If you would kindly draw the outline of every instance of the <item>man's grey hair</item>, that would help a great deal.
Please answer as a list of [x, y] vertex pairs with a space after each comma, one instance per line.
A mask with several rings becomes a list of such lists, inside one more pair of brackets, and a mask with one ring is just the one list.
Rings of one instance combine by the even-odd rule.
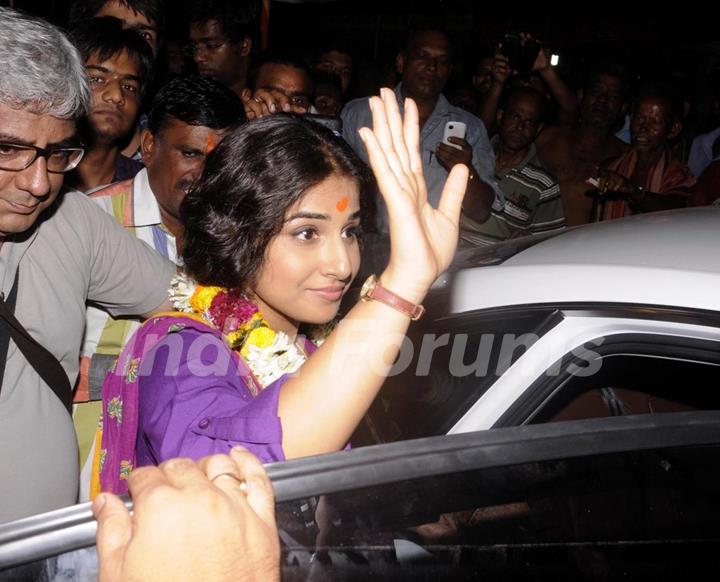
[[88, 111], [89, 92], [82, 58], [77, 50], [60, 29], [42, 20], [8, 8], [0, 7], [0, 102], [14, 109], [23, 109], [39, 115], [49, 115], [63, 119], [76, 119]]

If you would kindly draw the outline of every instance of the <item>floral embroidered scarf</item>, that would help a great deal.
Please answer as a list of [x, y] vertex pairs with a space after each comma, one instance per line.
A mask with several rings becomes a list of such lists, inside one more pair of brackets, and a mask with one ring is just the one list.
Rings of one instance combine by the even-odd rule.
[[[136, 462], [135, 452], [139, 414], [139, 374], [141, 363], [145, 355], [170, 334], [189, 328], [223, 338], [223, 333], [203, 322], [201, 318], [192, 314], [168, 313], [151, 318], [133, 335], [119, 356], [114, 368], [109, 372], [103, 384], [103, 410], [96, 440], [102, 444], [96, 448], [90, 494], [93, 499], [100, 491], [122, 494], [127, 492], [127, 479]], [[244, 361], [234, 350], [230, 350], [239, 374], [244, 378], [252, 394], [257, 395], [262, 388]]]

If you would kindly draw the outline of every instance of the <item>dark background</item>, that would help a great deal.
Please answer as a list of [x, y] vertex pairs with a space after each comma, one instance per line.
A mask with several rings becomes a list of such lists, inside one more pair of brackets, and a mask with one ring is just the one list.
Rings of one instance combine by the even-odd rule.
[[[271, 2], [269, 36], [269, 48], [305, 54], [318, 39], [337, 38], [353, 52], [357, 66], [383, 66], [391, 75], [395, 53], [401, 47], [409, 26], [433, 20], [442, 23], [451, 34], [456, 50], [455, 80], [466, 77], [477, 57], [490, 53], [505, 32], [529, 31], [560, 57], [559, 71], [573, 88], [579, 87], [589, 69], [598, 62], [621, 62], [629, 67], [638, 83], [649, 80], [670, 82], [693, 105], [694, 113], [702, 115], [709, 102], [711, 92], [720, 82], [720, 19], [710, 3], [689, 5], [676, 4], [671, 12], [665, 3], [635, 7], [629, 3], [569, 3], [561, 10], [546, 2], [523, 4], [498, 0], [494, 2], [477, 0], [353, 0], [275, 1]], [[72, 0], [0, 0], [0, 4], [11, 4], [63, 25]], [[182, 0], [167, 0], [168, 15], [175, 28], [182, 29]]]

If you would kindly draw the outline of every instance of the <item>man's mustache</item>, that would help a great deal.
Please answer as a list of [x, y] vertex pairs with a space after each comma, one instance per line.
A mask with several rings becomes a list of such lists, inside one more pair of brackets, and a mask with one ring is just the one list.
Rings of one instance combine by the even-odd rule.
[[177, 181], [174, 187], [176, 191], [183, 191], [186, 195], [195, 183], [195, 180], [182, 179]]

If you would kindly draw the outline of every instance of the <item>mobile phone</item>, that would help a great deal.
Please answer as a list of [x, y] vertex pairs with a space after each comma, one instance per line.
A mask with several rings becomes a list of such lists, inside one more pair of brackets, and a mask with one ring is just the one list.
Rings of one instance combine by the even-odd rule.
[[522, 43], [519, 35], [506, 33], [503, 37], [500, 48], [500, 53], [507, 57], [511, 68], [517, 70], [520, 62], [522, 61]]
[[464, 139], [466, 134], [466, 124], [458, 121], [450, 121], [445, 124], [442, 143], [458, 149], [462, 149], [459, 145], [448, 142], [448, 137], [455, 137]]
[[328, 128], [338, 137], [342, 137], [342, 119], [339, 117], [329, 116], [317, 114], [309, 114], [311, 113], [305, 115], [305, 117]]
[[521, 77], [528, 77], [532, 74], [532, 69], [542, 45], [539, 42], [532, 40], [523, 41], [519, 35], [515, 34], [504, 34], [501, 45], [500, 52], [508, 58], [511, 68], [517, 71]]
[[532, 73], [533, 66], [541, 49], [541, 45], [539, 42], [532, 40], [527, 40], [522, 43], [521, 57], [517, 69], [520, 75], [524, 77], [529, 77]]

